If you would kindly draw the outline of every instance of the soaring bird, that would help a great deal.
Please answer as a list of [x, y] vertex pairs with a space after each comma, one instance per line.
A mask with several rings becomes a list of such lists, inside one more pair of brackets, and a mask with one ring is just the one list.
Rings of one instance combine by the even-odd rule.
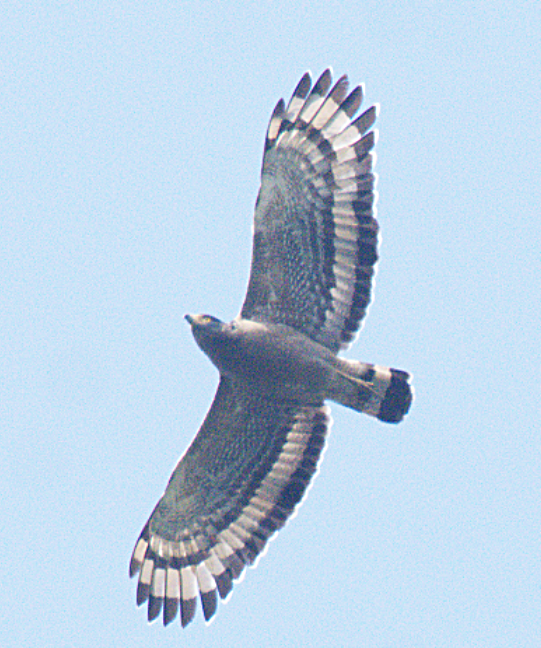
[[171, 622], [180, 610], [181, 626], [186, 626], [195, 616], [198, 597], [206, 621], [216, 613], [218, 598], [227, 598], [236, 579], [263, 551], [270, 537], [286, 523], [315, 473], [330, 425], [329, 400], [390, 423], [398, 423], [410, 409], [413, 395], [409, 373], [338, 357], [338, 353], [353, 341], [370, 302], [374, 269], [378, 256], [378, 224], [375, 218], [376, 178], [373, 172], [376, 109], [374, 105], [355, 118], [363, 97], [362, 85], [348, 93], [348, 77], [343, 76], [332, 86], [331, 72], [326, 69], [313, 86], [309, 72], [302, 76], [287, 105], [281, 99], [273, 111], [266, 136], [259, 193], [255, 207], [252, 264], [247, 293], [240, 314], [227, 324], [209, 315], [186, 315], [196, 341], [221, 373], [218, 389], [204, 422], [177, 465], [162, 496], [137, 540], [130, 564], [130, 576], [138, 573], [137, 604], [148, 602], [148, 620], [154, 620], [163, 609], [163, 624]]

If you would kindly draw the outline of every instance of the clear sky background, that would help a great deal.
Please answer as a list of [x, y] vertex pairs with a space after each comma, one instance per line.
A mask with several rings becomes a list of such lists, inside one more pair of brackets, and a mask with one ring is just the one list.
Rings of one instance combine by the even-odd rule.
[[[1, 647], [312, 646], [430, 648], [539, 646], [541, 639], [541, 392], [540, 388], [541, 196], [541, 10], [533, 1], [427, 2], [352, 1], [302, 2], [30, 2], [4, 2], [0, 11], [0, 356], [1, 478], [0, 521], [0, 643]], [[317, 75], [327, 66], [367, 86], [367, 103], [380, 102], [378, 161], [382, 247], [374, 302], [362, 334], [348, 356], [413, 371], [418, 397], [406, 422], [393, 428], [334, 405], [334, 424], [320, 473], [295, 519], [274, 539], [255, 571], [251, 568], [208, 628], [199, 613], [191, 626], [147, 624], [145, 609], [135, 608], [135, 582], [128, 580], [128, 562], [134, 543], [178, 459], [196, 431], [213, 396], [218, 374], [193, 340], [183, 314], [204, 311], [229, 320], [239, 311], [246, 285], [251, 248], [251, 223], [266, 125], [277, 99], [288, 96], [306, 68]]]

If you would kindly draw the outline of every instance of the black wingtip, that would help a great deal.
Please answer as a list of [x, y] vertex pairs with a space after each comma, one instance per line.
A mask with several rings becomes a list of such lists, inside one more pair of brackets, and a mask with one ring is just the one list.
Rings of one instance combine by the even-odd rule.
[[196, 608], [196, 598], [189, 599], [182, 599], [181, 604], [181, 624], [184, 629], [187, 625], [191, 622], [195, 616]]
[[297, 85], [293, 93], [293, 97], [306, 98], [310, 90], [312, 82], [310, 71], [306, 71], [303, 75]]
[[146, 602], [148, 600], [150, 593], [150, 586], [140, 581], [138, 583], [136, 597], [136, 604], [139, 606]]
[[164, 607], [163, 622], [164, 626], [168, 625], [176, 616], [178, 612], [179, 604], [179, 600], [176, 598], [166, 598], [164, 603]]
[[320, 76], [316, 82], [312, 89], [311, 94], [316, 94], [322, 96], [326, 95], [331, 85], [332, 81], [332, 72], [330, 68], [326, 68]]
[[200, 593], [201, 602], [205, 621], [209, 621], [215, 613], [217, 609], [217, 594], [215, 589], [208, 592]]
[[129, 566], [129, 577], [132, 578], [139, 572], [141, 566], [139, 562], [135, 560], [133, 556], [132, 557]]
[[151, 622], [155, 620], [159, 615], [162, 609], [163, 601], [163, 597], [155, 597], [151, 593], [149, 597], [148, 610], [148, 621]]

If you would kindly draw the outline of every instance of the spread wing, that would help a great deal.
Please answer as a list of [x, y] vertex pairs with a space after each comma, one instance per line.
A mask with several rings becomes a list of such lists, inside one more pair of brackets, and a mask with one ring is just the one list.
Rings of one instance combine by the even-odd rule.
[[328, 408], [278, 405], [237, 388], [234, 382], [222, 377], [213, 403], [197, 435], [175, 469], [166, 489], [137, 541], [130, 564], [130, 576], [139, 572], [137, 603], [141, 604], [148, 600], [148, 620], [154, 620], [163, 611], [164, 625], [173, 620], [179, 610], [183, 627], [193, 619], [199, 597], [206, 620], [215, 614], [218, 597], [225, 598], [246, 566], [253, 563], [275, 531], [282, 527], [302, 497], [317, 465], [330, 421]]
[[286, 108], [282, 99], [277, 105], [270, 120], [265, 146], [260, 190], [255, 211], [251, 274], [241, 317], [260, 321], [286, 324], [300, 330], [335, 351], [347, 346], [357, 332], [370, 300], [372, 280], [377, 259], [378, 225], [375, 219], [375, 176], [372, 172], [374, 155], [370, 152], [374, 145], [376, 133], [370, 130], [378, 113], [374, 106], [353, 120], [362, 100], [362, 87], [358, 86], [347, 96], [348, 77], [342, 76], [331, 90], [331, 73], [326, 69], [312, 89], [309, 73], [304, 74]]

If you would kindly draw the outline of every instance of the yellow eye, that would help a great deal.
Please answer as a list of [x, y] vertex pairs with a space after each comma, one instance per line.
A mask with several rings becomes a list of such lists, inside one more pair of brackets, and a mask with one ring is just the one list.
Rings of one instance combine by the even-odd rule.
[[208, 324], [212, 322], [213, 321], [211, 317], [207, 315], [203, 315], [201, 318], [201, 323], [204, 324]]

